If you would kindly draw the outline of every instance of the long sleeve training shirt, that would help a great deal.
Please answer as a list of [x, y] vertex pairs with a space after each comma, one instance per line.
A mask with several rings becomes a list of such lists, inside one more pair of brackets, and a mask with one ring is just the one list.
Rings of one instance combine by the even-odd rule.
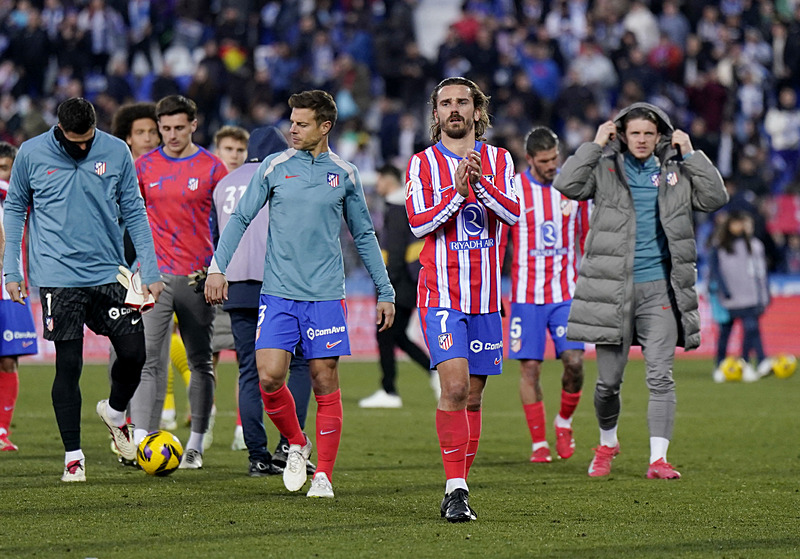
[[21, 259], [22, 236], [29, 209], [30, 281], [32, 285], [46, 287], [87, 287], [116, 282], [118, 266], [125, 264], [122, 230], [118, 217], [123, 218], [132, 239], [141, 263], [142, 281], [147, 284], [160, 281], [160, 274], [157, 267], [152, 236], [129, 149], [124, 142], [97, 129], [88, 156], [79, 162], [69, 156], [56, 139], [52, 129], [23, 143], [15, 160], [5, 205], [4, 225], [6, 232], [5, 267], [5, 282], [23, 282]]
[[314, 158], [310, 152], [291, 149], [266, 157], [253, 176], [221, 235], [211, 268], [224, 273], [245, 230], [265, 204], [269, 204], [269, 221], [262, 293], [293, 300], [306, 301], [338, 300], [345, 297], [345, 275], [339, 235], [343, 216], [353, 237], [356, 248], [376, 287], [378, 302], [394, 302], [394, 291], [389, 281], [356, 167], [329, 150]]

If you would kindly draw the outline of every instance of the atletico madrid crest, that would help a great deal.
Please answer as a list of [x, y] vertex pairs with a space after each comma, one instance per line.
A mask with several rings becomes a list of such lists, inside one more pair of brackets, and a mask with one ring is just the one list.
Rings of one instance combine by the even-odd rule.
[[94, 170], [97, 175], [102, 176], [106, 171], [106, 162], [102, 161], [95, 162], [94, 169]]
[[188, 183], [188, 189], [192, 191], [196, 191], [198, 189], [199, 185], [199, 179], [197, 178], [189, 178]]
[[440, 348], [445, 351], [449, 349], [453, 344], [453, 339], [451, 333], [443, 333], [438, 336], [438, 343]]
[[52, 317], [46, 317], [45, 320], [45, 325], [47, 330], [49, 331], [53, 331], [54, 326], [54, 322]]
[[339, 184], [339, 175], [336, 173], [329, 173], [331, 172], [327, 173], [327, 182], [331, 188], [336, 188]]
[[676, 172], [669, 172], [667, 175], [666, 181], [669, 186], [674, 186], [677, 184], [678, 180], [678, 176]]

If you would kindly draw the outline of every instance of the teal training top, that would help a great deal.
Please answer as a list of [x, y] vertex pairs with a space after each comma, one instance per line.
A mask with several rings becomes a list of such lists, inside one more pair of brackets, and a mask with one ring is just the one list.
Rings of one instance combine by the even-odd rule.
[[625, 165], [625, 172], [633, 200], [636, 219], [636, 236], [634, 262], [634, 283], [660, 280], [668, 278], [669, 253], [666, 236], [660, 223], [658, 205], [658, 191], [660, 180], [660, 167], [656, 158], [652, 156], [642, 163], [627, 152], [624, 157]]
[[269, 221], [262, 293], [298, 301], [342, 300], [345, 296], [345, 275], [340, 241], [341, 221], [343, 217], [353, 237], [356, 248], [377, 289], [378, 302], [394, 302], [394, 292], [388, 277], [356, 167], [329, 150], [314, 158], [309, 151], [299, 151], [291, 148], [266, 158], [259, 166], [221, 235], [210, 270], [224, 273], [245, 230], [265, 204], [269, 204]]
[[4, 221], [6, 236], [5, 265], [5, 282], [21, 282], [23, 278], [20, 247], [26, 220], [28, 225], [30, 283], [36, 287], [85, 287], [115, 283], [119, 265], [125, 265], [122, 230], [119, 221], [121, 215], [132, 238], [141, 266], [143, 283], [149, 284], [162, 280], [156, 262], [152, 236], [132, 157], [127, 145], [117, 138], [97, 129], [87, 157], [78, 162], [67, 154], [50, 130], [23, 143], [14, 162], [6, 201]]

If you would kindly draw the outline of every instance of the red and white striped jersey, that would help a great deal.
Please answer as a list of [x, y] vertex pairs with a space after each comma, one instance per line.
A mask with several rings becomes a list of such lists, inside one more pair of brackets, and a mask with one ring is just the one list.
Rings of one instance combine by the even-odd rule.
[[582, 249], [588, 228], [589, 203], [570, 200], [550, 185], [538, 184], [531, 175], [529, 170], [515, 177], [515, 189], [519, 197], [521, 214], [518, 224], [510, 229], [513, 248], [511, 295], [510, 302], [537, 304], [557, 303], [571, 300], [577, 278], [577, 262], [576, 245]]
[[419, 238], [426, 239], [419, 259], [423, 267], [419, 274], [417, 300], [418, 307], [441, 307], [453, 309], [468, 314], [486, 314], [500, 311], [501, 273], [499, 252], [504, 224], [513, 225], [519, 217], [519, 205], [514, 187], [514, 165], [510, 154], [504, 149], [477, 142], [475, 148], [481, 155], [482, 177], [465, 199], [455, 189], [455, 172], [461, 158], [439, 143], [411, 157], [407, 171], [406, 207], [412, 232]]

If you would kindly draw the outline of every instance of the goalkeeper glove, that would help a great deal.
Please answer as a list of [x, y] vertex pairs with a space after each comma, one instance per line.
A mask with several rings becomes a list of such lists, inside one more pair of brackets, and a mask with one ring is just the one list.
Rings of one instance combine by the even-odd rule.
[[152, 294], [148, 294], [147, 300], [145, 299], [142, 291], [142, 286], [141, 277], [139, 271], [132, 273], [126, 266], [119, 266], [119, 273], [116, 277], [120, 284], [127, 289], [125, 304], [137, 310], [142, 314], [152, 309], [155, 304], [155, 300]]
[[188, 279], [189, 277], [188, 285], [193, 286], [196, 293], [201, 293], [204, 291], [206, 279], [208, 274], [208, 267], [204, 267], [195, 271], [188, 275]]

